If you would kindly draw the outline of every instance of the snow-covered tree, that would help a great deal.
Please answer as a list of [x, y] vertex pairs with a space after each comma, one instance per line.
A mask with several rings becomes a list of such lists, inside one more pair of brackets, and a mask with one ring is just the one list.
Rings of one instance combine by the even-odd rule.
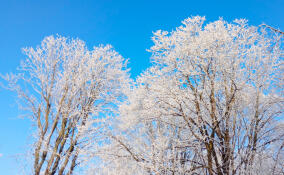
[[229, 23], [221, 19], [205, 25], [205, 18], [197, 16], [184, 20], [182, 25], [172, 32], [158, 31], [153, 36], [154, 45], [151, 49], [153, 65], [138, 78], [136, 84], [128, 94], [128, 100], [120, 108], [120, 117], [113, 127], [110, 142], [105, 147], [102, 166], [107, 170], [105, 174], [134, 174], [160, 174], [266, 174], [279, 174], [284, 173], [284, 155], [283, 84], [283, 35], [263, 26], [256, 27], [248, 25], [246, 20], [235, 20], [234, 23]]
[[84, 42], [78, 39], [70, 39], [59, 36], [55, 37], [49, 36], [42, 41], [41, 45], [34, 49], [30, 48], [23, 49], [28, 58], [20, 66], [18, 74], [11, 74], [4, 77], [8, 80], [10, 89], [16, 91], [19, 97], [24, 103], [19, 103], [24, 106], [28, 116], [33, 120], [36, 129], [34, 135], [34, 145], [31, 149], [33, 153], [33, 174], [37, 175], [41, 174], [50, 175], [56, 174], [60, 175], [65, 174], [69, 175], [73, 173], [75, 167], [80, 164], [91, 150], [90, 148], [97, 144], [95, 139], [101, 135], [104, 121], [109, 115], [114, 115], [117, 108], [117, 104], [121, 102], [124, 97], [122, 90], [129, 80], [128, 75], [124, 59], [108, 45], [104, 46], [96, 47], [92, 50], [88, 50]]

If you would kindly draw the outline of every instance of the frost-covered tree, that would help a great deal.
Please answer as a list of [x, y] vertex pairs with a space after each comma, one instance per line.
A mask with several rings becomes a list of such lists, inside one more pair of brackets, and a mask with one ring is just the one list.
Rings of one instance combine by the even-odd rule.
[[183, 21], [183, 25], [170, 33], [158, 30], [153, 37], [154, 45], [151, 49], [153, 65], [138, 78], [136, 86], [128, 93], [128, 100], [120, 108], [120, 119], [114, 126], [117, 130], [112, 131], [110, 143], [105, 147], [102, 166], [107, 174], [131, 174], [135, 171], [139, 174], [219, 174], [284, 174], [284, 158], [283, 79], [283, 37], [281, 33], [270, 30], [264, 26], [258, 27], [248, 25], [246, 20], [235, 20], [234, 23], [229, 23], [221, 19], [205, 25], [205, 18], [197, 16]]
[[34, 145], [31, 149], [33, 153], [33, 174], [37, 175], [41, 174], [50, 175], [56, 174], [60, 175], [65, 174], [69, 175], [73, 173], [75, 167], [82, 162], [93, 146], [97, 144], [95, 139], [101, 135], [104, 121], [108, 115], [114, 115], [117, 105], [123, 99], [124, 95], [121, 90], [129, 81], [124, 59], [108, 45], [106, 46], [96, 47], [92, 50], [88, 50], [84, 42], [78, 39], [70, 39], [59, 36], [57, 37], [49, 36], [42, 41], [41, 45], [34, 49], [30, 48], [23, 49], [28, 58], [21, 63], [18, 74], [12, 74], [5, 76], [9, 83], [9, 88], [17, 92], [18, 96], [22, 101], [21, 103], [34, 123], [35, 127], [34, 139]]

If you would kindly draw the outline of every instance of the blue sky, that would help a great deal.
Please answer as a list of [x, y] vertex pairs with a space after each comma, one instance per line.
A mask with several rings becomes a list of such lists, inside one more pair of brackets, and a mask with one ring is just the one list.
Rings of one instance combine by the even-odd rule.
[[[226, 20], [231, 21], [236, 18], [244, 18], [248, 19], [250, 24], [254, 25], [258, 25], [264, 22], [283, 31], [284, 29], [284, 0], [237, 0], [233, 1], [225, 0], [205, 0], [201, 1], [193, 0], [142, 0], [138, 1], [130, 0], [122, 0], [118, 1], [106, 0], [68, 0], [0, 0], [0, 73], [3, 74], [15, 71], [21, 60], [25, 58], [20, 49], [29, 46], [34, 47], [39, 44], [44, 37], [49, 35], [56, 34], [72, 37], [77, 37], [85, 41], [90, 48], [95, 45], [104, 44], [111, 44], [124, 58], [129, 58], [132, 77], [135, 77], [150, 65], [149, 59], [151, 55], [145, 50], [150, 48], [152, 44], [151, 40], [152, 32], [159, 29], [172, 31], [171, 30], [180, 25], [182, 20], [188, 17], [196, 15], [206, 16], [208, 21], [212, 21], [222, 17]], [[26, 119], [19, 119], [18, 117], [21, 113], [16, 104], [15, 94], [0, 88], [0, 175], [12, 175], [20, 173], [20, 167], [17, 166], [17, 160], [14, 158], [23, 153], [28, 149], [27, 144], [31, 138], [31, 123]]]

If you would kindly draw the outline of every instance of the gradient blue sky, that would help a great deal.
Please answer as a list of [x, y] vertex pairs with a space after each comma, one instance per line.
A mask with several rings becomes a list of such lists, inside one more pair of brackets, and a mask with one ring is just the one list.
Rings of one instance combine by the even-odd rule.
[[[72, 37], [77, 37], [85, 41], [90, 48], [95, 45], [110, 43], [124, 58], [129, 58], [132, 77], [135, 77], [150, 65], [149, 59], [150, 55], [146, 50], [152, 46], [151, 40], [152, 32], [159, 29], [172, 31], [171, 30], [180, 25], [182, 20], [188, 17], [196, 15], [206, 16], [208, 21], [212, 21], [222, 17], [226, 20], [231, 21], [236, 18], [244, 18], [248, 19], [250, 24], [254, 25], [258, 25], [264, 22], [283, 31], [284, 29], [284, 0], [236, 0], [232, 1], [226, 0], [144, 0], [137, 1], [131, 0], [122, 0], [118, 1], [106, 0], [68, 0], [0, 0], [0, 73], [3, 74], [10, 72], [15, 72], [16, 68], [19, 64], [20, 60], [25, 58], [20, 49], [29, 46], [34, 47], [39, 44], [44, 37], [49, 35], [56, 34]], [[17, 109], [15, 94], [0, 88], [0, 175], [12, 175], [20, 173], [20, 168], [15, 157], [25, 152], [28, 148], [26, 145], [29, 141], [31, 137], [31, 123], [26, 119], [19, 119], [18, 116], [22, 113]]]

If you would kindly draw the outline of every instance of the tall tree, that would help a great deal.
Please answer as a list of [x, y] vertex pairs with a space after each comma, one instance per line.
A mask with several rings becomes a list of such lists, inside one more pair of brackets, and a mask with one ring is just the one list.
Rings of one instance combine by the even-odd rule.
[[127, 102], [120, 108], [121, 116], [118, 127], [120, 131], [112, 133], [112, 143], [106, 147], [107, 154], [105, 168], [114, 167], [123, 174], [130, 174], [132, 172], [121, 169], [127, 164], [141, 174], [227, 174], [279, 174], [284, 173], [284, 155], [283, 84], [283, 34], [263, 27], [249, 26], [246, 20], [236, 20], [231, 24], [222, 19], [204, 25], [205, 18], [197, 16], [183, 21], [183, 25], [172, 32], [158, 31], [153, 36], [154, 45], [150, 50], [153, 54], [152, 59], [153, 65], [138, 78], [136, 87], [132, 89]]
[[72, 174], [76, 166], [82, 161], [81, 157], [85, 155], [90, 147], [96, 144], [95, 138], [99, 136], [102, 131], [102, 125], [106, 116], [114, 114], [118, 104], [122, 99], [124, 95], [121, 90], [128, 82], [128, 71], [125, 67], [125, 62], [123, 58], [108, 45], [107, 46], [95, 47], [92, 51], [88, 50], [84, 42], [78, 39], [70, 39], [60, 36], [56, 37], [50, 36], [43, 39], [42, 44], [35, 49], [31, 48], [24, 49], [27, 59], [23, 61], [19, 69], [20, 73], [7, 75], [5, 78], [8, 80], [10, 89], [16, 91], [19, 97], [25, 104], [25, 108], [36, 127], [33, 151], [33, 174], [37, 175], [41, 174], [50, 175], [56, 174], [60, 175], [65, 174]]

